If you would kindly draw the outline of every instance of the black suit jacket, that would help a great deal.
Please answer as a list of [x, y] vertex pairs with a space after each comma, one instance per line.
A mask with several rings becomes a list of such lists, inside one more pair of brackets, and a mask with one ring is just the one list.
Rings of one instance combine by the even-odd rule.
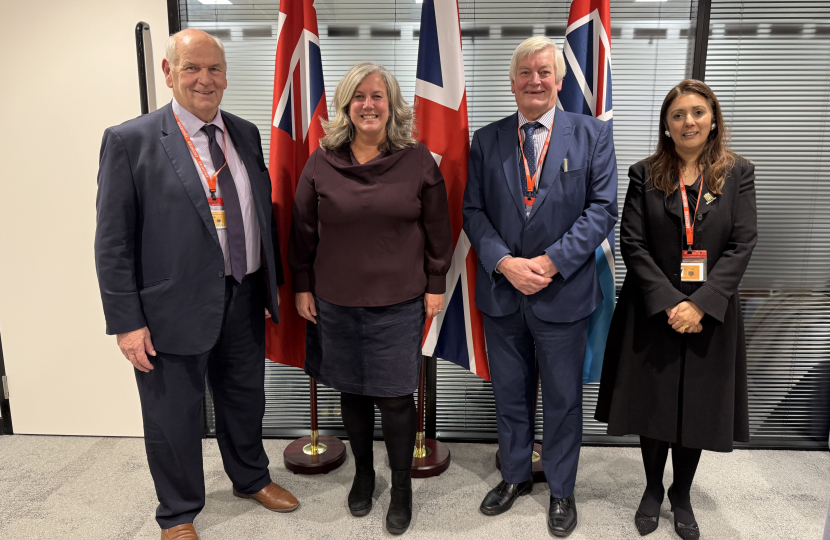
[[[721, 195], [712, 195], [704, 182], [700, 194], [701, 199], [694, 225], [694, 249], [708, 251], [708, 277], [705, 283], [680, 281], [681, 253], [685, 246], [685, 230], [679, 189], [667, 197], [651, 183], [647, 164], [643, 160], [629, 168], [630, 179], [620, 229], [620, 248], [627, 272], [609, 330], [595, 418], [608, 424], [608, 435], [636, 434], [674, 443], [680, 431], [683, 446], [719, 451], [731, 451], [733, 440], [749, 441], [746, 346], [738, 288], [757, 241], [754, 165], [740, 157], [728, 173]], [[687, 299], [704, 311], [701, 333], [683, 335], [671, 329], [665, 310]]]
[[[156, 350], [174, 354], [197, 354], [208, 350], [217, 342], [222, 323], [225, 291], [224, 259], [200, 177], [169, 104], [156, 111], [108, 129], [104, 133], [99, 165], [95, 246], [96, 267], [103, 304], [108, 334], [119, 334], [148, 326]], [[223, 111], [222, 117], [228, 133], [248, 173], [262, 240], [262, 263], [268, 294], [266, 305], [277, 323], [277, 287], [282, 281], [282, 271], [271, 197], [271, 182], [263, 157], [258, 129], [251, 123]]]

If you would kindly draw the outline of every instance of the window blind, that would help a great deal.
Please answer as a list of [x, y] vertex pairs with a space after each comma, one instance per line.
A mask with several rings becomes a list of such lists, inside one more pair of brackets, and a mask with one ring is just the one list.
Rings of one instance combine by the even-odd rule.
[[828, 119], [830, 96], [830, 3], [823, 1], [712, 1], [711, 28], [706, 67], [706, 81], [717, 94], [732, 135], [732, 148], [755, 163], [759, 241], [741, 285], [747, 336], [751, 435], [755, 445], [824, 445], [830, 427], [830, 266], [830, 138]]
[[[747, 327], [751, 424], [753, 445], [809, 445], [826, 440], [830, 419], [830, 386], [827, 281], [826, 241], [830, 235], [830, 191], [819, 182], [828, 172], [826, 115], [830, 72], [830, 7], [824, 2], [713, 2], [706, 77], [723, 103], [727, 123], [733, 127], [735, 149], [758, 164], [759, 244], [743, 283], [743, 304]], [[648, 156], [656, 146], [659, 108], [668, 89], [691, 74], [697, 1], [640, 2], [612, 0], [612, 59], [615, 143], [619, 175], [619, 207], [622, 211], [629, 166]], [[459, 1], [471, 136], [476, 129], [516, 111], [507, 70], [513, 49], [528, 35], [548, 35], [562, 46], [570, 3], [566, 1]], [[421, 4], [411, 0], [316, 1], [327, 100], [332, 98], [336, 84], [351, 65], [362, 60], [377, 60], [396, 74], [407, 102], [413, 100]], [[270, 142], [271, 108], [279, 0], [233, 0], [233, 5], [204, 5], [194, 0], [179, 0], [183, 27], [199, 27], [223, 39], [227, 50], [229, 86], [222, 107], [257, 124], [267, 157]], [[496, 440], [495, 408], [490, 384], [453, 364], [439, 359], [437, 371], [437, 437]], [[308, 431], [308, 378], [299, 370], [266, 361], [267, 410], [263, 428], [267, 436], [295, 436]], [[584, 434], [587, 442], [626, 442], [605, 436], [605, 426], [592, 420], [599, 385], [584, 386]], [[320, 428], [326, 432], [343, 434], [337, 393], [319, 386]], [[616, 276], [619, 289], [626, 271], [617, 253]], [[537, 436], [542, 435], [540, 396]]]

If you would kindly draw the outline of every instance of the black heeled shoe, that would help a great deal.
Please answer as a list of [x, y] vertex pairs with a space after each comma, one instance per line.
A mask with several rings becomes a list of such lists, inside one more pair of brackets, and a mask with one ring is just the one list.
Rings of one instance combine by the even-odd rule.
[[[675, 514], [674, 523], [675, 533], [684, 540], [698, 540], [700, 537], [700, 533], [698, 525], [694, 520], [689, 524], [685, 524], [678, 521]], [[674, 504], [672, 500], [672, 486], [670, 486], [668, 490], [668, 496], [671, 506], [671, 511], [674, 512]]]
[[659, 516], [647, 516], [638, 510], [635, 512], [635, 525], [640, 535], [645, 536], [653, 532], [658, 528], [659, 520]]
[[358, 517], [367, 515], [371, 510], [373, 503], [372, 497], [375, 486], [375, 473], [373, 469], [370, 472], [356, 473], [354, 478], [352, 487], [348, 495], [348, 506], [352, 515]]
[[[658, 528], [660, 507], [662, 505], [663, 493], [661, 493], [657, 507], [657, 516], [649, 516], [644, 513], [638, 508], [635, 514], [635, 518], [634, 520], [636, 528], [641, 536], [645, 536], [653, 532]], [[642, 499], [646, 499], [646, 493], [645, 492]], [[641, 499], [640, 508], [644, 504]]]

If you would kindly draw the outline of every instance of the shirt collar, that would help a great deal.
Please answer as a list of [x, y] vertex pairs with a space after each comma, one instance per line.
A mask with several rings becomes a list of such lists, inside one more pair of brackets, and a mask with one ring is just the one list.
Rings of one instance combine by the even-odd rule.
[[[549, 130], [551, 129], [554, 121], [555, 111], [555, 106], [548, 111], [538, 119], [536, 121], [540, 123]], [[519, 123], [519, 127], [529, 122], [519, 110], [518, 115]]]
[[[177, 102], [175, 98], [173, 98], [172, 103], [173, 110], [180, 120], [191, 137], [197, 133], [207, 124], [206, 123], [188, 111]], [[209, 124], [217, 126], [224, 134], [224, 124], [221, 115], [221, 111], [217, 110], [216, 116], [214, 118]]]

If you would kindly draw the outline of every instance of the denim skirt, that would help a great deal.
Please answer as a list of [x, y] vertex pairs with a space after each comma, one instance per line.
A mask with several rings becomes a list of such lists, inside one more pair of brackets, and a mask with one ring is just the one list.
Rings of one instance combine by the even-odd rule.
[[425, 316], [423, 295], [412, 300], [388, 306], [374, 307], [349, 307], [332, 304], [314, 296], [317, 313], [317, 325], [308, 321], [306, 332], [306, 353], [305, 370], [307, 374], [337, 391], [379, 397], [396, 397], [413, 393], [417, 387], [422, 356], [421, 347]]

